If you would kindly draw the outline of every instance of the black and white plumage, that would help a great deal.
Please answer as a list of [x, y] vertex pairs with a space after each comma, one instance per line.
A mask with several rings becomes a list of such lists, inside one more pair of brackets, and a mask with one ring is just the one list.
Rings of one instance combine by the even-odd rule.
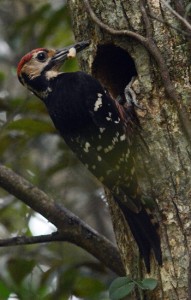
[[159, 265], [163, 264], [160, 245], [160, 239], [155, 227], [152, 223], [141, 201], [141, 194], [137, 183], [132, 152], [131, 137], [126, 135], [126, 127], [129, 119], [131, 124], [132, 114], [127, 115], [127, 119], [125, 124], [121, 111], [123, 108], [113, 100], [96, 79], [89, 75], [83, 72], [65, 73], [59, 71], [59, 67], [67, 58], [75, 56], [75, 51], [80, 51], [88, 45], [88, 42], [82, 42], [73, 46], [59, 50], [40, 48], [33, 50], [22, 58], [18, 66], [18, 76], [20, 81], [24, 85], [45, 103], [50, 116], [55, 126], [62, 136], [69, 147], [83, 163], [111, 193], [122, 211], [127, 222], [138, 245], [140, 252], [144, 259], [147, 270], [150, 271], [150, 253], [152, 248]]

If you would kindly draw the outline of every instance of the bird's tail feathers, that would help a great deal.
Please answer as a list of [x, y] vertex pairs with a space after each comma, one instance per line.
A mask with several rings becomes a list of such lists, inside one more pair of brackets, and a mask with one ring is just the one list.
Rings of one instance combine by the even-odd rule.
[[160, 242], [160, 238], [158, 233], [156, 224], [153, 224], [151, 219], [149, 215], [144, 207], [141, 208], [140, 212], [136, 213], [127, 208], [124, 204], [117, 200], [117, 202], [124, 215], [124, 216], [127, 221], [133, 235], [137, 243], [140, 252], [144, 260], [146, 268], [148, 273], [150, 272], [150, 258], [151, 250], [153, 250], [156, 259], [159, 265], [162, 265], [162, 255]]

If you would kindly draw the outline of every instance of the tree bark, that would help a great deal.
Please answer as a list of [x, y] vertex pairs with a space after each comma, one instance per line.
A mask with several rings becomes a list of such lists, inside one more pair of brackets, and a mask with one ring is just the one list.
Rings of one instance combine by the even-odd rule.
[[[115, 98], [122, 82], [128, 83], [129, 79], [137, 73], [133, 86], [139, 104], [145, 109], [137, 111], [142, 126], [141, 137], [137, 135], [137, 147], [135, 153], [137, 171], [141, 188], [144, 194], [156, 202], [154, 213], [157, 217], [160, 224], [159, 230], [162, 242], [163, 262], [163, 268], [158, 267], [153, 258], [150, 277], [158, 279], [158, 288], [144, 295], [145, 299], [189, 299], [190, 291], [190, 276], [191, 212], [191, 153], [190, 144], [191, 140], [190, 97], [191, 93], [190, 76], [190, 28], [175, 14], [169, 8], [164, 1], [148, 0], [104, 0], [100, 1], [90, 0], [69, 0], [69, 4], [71, 12], [74, 32], [77, 41], [91, 40], [91, 47], [80, 56], [81, 68], [95, 75]], [[118, 208], [110, 198], [109, 204], [117, 242], [126, 271], [134, 278], [147, 277], [146, 271], [139, 259], [137, 248]], [[179, 16], [184, 16], [189, 1], [175, 0], [170, 3]], [[135, 293], [131, 299], [144, 299]], [[112, 59], [106, 63], [108, 57], [112, 53]]]

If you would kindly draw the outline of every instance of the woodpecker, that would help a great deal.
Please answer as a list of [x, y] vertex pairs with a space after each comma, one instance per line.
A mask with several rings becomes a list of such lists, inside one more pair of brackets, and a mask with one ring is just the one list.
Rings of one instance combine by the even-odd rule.
[[[144, 260], [147, 271], [150, 272], [150, 255], [152, 250], [159, 265], [162, 265], [162, 258], [160, 240], [156, 227], [152, 222], [144, 206], [142, 196], [138, 184], [134, 164], [132, 144], [132, 118], [135, 114], [128, 109], [123, 109], [123, 105], [113, 99], [100, 83], [100, 82], [91, 76], [81, 71], [69, 73], [59, 71], [60, 67], [67, 59], [75, 57], [77, 53], [83, 50], [89, 45], [89, 41], [83, 41], [72, 46], [57, 50], [44, 48], [40, 48], [33, 50], [22, 58], [18, 65], [17, 72], [19, 81], [39, 98], [43, 101], [56, 128], [64, 139], [69, 148], [75, 153], [78, 158], [112, 195], [123, 214], [137, 243], [140, 253]], [[130, 132], [126, 129], [130, 127]]]

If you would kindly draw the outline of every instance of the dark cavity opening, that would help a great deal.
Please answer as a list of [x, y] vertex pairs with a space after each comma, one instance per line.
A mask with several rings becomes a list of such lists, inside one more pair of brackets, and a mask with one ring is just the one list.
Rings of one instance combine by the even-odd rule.
[[94, 77], [98, 79], [103, 86], [107, 89], [111, 96], [115, 99], [120, 95], [123, 95], [125, 88], [130, 81], [132, 77], [137, 75], [137, 74], [134, 62], [132, 58], [126, 51], [119, 47], [112, 44], [108, 44], [104, 45], [99, 45], [97, 48], [97, 52], [92, 67], [92, 73]]

